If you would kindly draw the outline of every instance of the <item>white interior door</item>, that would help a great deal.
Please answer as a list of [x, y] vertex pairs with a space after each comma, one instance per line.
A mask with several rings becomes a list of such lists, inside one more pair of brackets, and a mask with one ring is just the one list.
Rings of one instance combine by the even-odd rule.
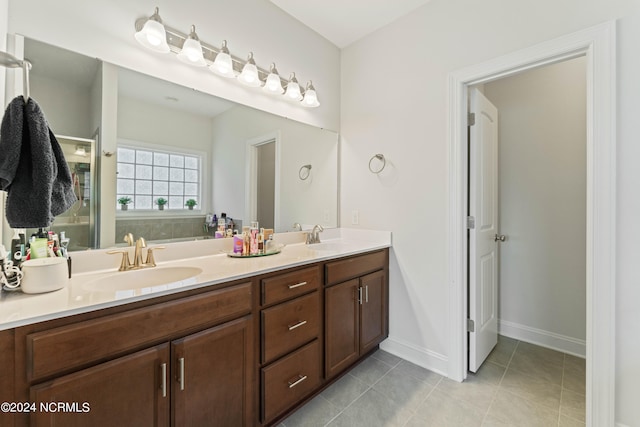
[[470, 111], [474, 116], [474, 123], [470, 127], [469, 136], [470, 140], [469, 153], [469, 215], [474, 223], [469, 225], [469, 316], [473, 326], [469, 328], [469, 371], [476, 372], [497, 343], [498, 289], [498, 252], [496, 238], [498, 234], [498, 113], [496, 108], [475, 88], [470, 90]]

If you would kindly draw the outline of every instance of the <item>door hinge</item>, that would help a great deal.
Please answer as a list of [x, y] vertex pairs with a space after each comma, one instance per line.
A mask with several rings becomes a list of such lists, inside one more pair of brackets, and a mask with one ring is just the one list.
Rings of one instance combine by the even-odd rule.
[[475, 227], [475, 218], [472, 216], [468, 216], [467, 219], [467, 229], [474, 229]]
[[467, 331], [470, 332], [475, 332], [475, 322], [471, 319], [467, 319]]
[[468, 126], [474, 126], [475, 124], [475, 113], [468, 113]]

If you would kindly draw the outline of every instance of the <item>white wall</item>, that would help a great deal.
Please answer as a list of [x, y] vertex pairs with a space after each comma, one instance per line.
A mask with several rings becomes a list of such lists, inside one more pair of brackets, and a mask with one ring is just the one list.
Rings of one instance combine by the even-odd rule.
[[617, 113], [618, 117], [617, 138], [618, 143], [617, 174], [617, 247], [616, 292], [617, 296], [616, 313], [616, 420], [630, 427], [637, 426], [640, 421], [640, 405], [638, 405], [638, 384], [640, 380], [640, 311], [637, 306], [640, 299], [640, 269], [637, 264], [640, 259], [640, 223], [637, 216], [640, 211], [640, 199], [638, 189], [640, 178], [640, 145], [638, 141], [638, 117], [640, 117], [640, 106], [637, 96], [640, 92], [640, 60], [637, 43], [640, 38], [640, 4], [636, 2], [634, 12], [618, 22], [618, 98]]
[[[640, 408], [637, 404], [637, 385], [640, 380], [640, 311], [636, 308], [640, 297], [638, 268], [640, 229], [636, 216], [640, 208], [638, 193], [640, 150], [634, 125], [640, 113], [637, 100], [640, 57], [637, 52], [637, 42], [640, 38], [640, 2], [628, 0], [557, 1], [543, 0], [533, 3], [493, 0], [478, 2], [463, 0], [433, 0], [420, 9], [344, 49], [342, 53], [341, 129], [342, 147], [341, 224], [350, 224], [352, 210], [359, 210], [361, 228], [390, 229], [393, 233], [390, 279], [390, 338], [384, 345], [425, 365], [446, 371], [448, 318], [447, 249], [447, 76], [450, 72], [612, 19], [619, 18], [618, 45], [618, 148], [620, 153], [617, 178], [619, 203], [617, 242], [618, 258], [617, 294], [620, 300], [617, 312], [617, 421], [632, 426], [640, 419]], [[374, 176], [367, 169], [368, 159], [376, 152], [382, 153], [395, 164], [387, 180]], [[385, 67], [380, 65], [383, 51]], [[408, 70], [411, 78], [401, 75]]]
[[[9, 31], [100, 59], [153, 76], [297, 120], [335, 130], [339, 128], [339, 52], [338, 48], [291, 17], [270, 2], [260, 0], [212, 1], [186, 0], [178, 2], [151, 2], [120, 0], [95, 0], [91, 1], [59, 0], [54, 2], [46, 0], [9, 0]], [[301, 85], [312, 79], [322, 106], [315, 109], [307, 109], [264, 94], [217, 76], [206, 69], [186, 66], [170, 55], [162, 55], [147, 51], [138, 44], [133, 37], [135, 19], [152, 15], [155, 5], [160, 6], [160, 14], [166, 25], [188, 32], [191, 25], [195, 23], [200, 39], [218, 47], [226, 38], [231, 54], [245, 58], [249, 51], [253, 51], [257, 65], [266, 69], [274, 61], [282, 77], [288, 78], [290, 72], [295, 72]]]
[[163, 107], [120, 95], [118, 99], [118, 138], [121, 138], [143, 142], [184, 148], [194, 150], [205, 151], [209, 157], [211, 151], [213, 120], [209, 117]]
[[[214, 118], [213, 156], [213, 207], [216, 213], [225, 212], [233, 218], [241, 218], [247, 221], [251, 220], [245, 210], [245, 194], [247, 141], [264, 136], [270, 137], [277, 133], [281, 136], [280, 161], [278, 217], [276, 218], [277, 230], [282, 231], [290, 230], [293, 223], [320, 224], [334, 227], [337, 223], [337, 157], [338, 143], [336, 133], [270, 115], [242, 106], [237, 106]], [[306, 164], [312, 164], [311, 177], [303, 182], [298, 177], [299, 167]]]
[[586, 57], [581, 57], [484, 84], [484, 94], [499, 110], [499, 231], [509, 239], [500, 245], [499, 290], [499, 317], [501, 334], [584, 356], [586, 331]]
[[51, 128], [55, 134], [85, 138], [92, 138], [95, 129], [92, 119], [92, 109], [93, 103], [91, 98], [92, 92], [89, 88], [31, 73], [29, 78], [31, 95], [38, 103], [45, 114]]

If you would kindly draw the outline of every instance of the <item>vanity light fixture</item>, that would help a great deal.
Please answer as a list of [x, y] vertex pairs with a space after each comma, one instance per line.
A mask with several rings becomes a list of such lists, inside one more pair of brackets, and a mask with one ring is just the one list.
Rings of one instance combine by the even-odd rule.
[[[195, 26], [191, 26], [191, 31], [188, 35], [163, 24], [156, 7], [153, 16], [137, 19], [135, 23], [136, 32], [135, 37], [138, 42], [146, 48], [155, 52], [166, 53], [170, 51], [176, 54], [180, 60], [190, 65], [203, 66], [208, 66], [211, 71], [221, 76], [230, 78], [238, 76], [237, 80], [242, 84], [252, 87], [262, 87], [266, 93], [280, 95], [284, 93], [285, 98], [292, 101], [302, 101], [301, 105], [308, 107], [316, 107], [320, 105], [315, 89], [310, 81], [305, 89], [300, 87], [294, 73], [289, 81], [280, 77], [273, 63], [269, 71], [258, 67], [253, 59], [253, 53], [249, 53], [249, 58], [245, 60], [231, 55], [227, 46], [227, 40], [223, 41], [222, 47], [218, 48], [200, 40], [195, 32]], [[287, 86], [286, 94], [283, 87]]]
[[267, 93], [280, 95], [284, 93], [284, 89], [282, 85], [282, 82], [274, 63], [272, 63], [270, 67], [270, 72], [267, 77], [263, 89]]
[[163, 53], [169, 53], [170, 49], [167, 43], [165, 27], [163, 26], [162, 21], [159, 15], [159, 8], [156, 6], [154, 14], [147, 19], [141, 29], [134, 34], [136, 40], [145, 47], [153, 51]]
[[191, 31], [188, 37], [184, 42], [182, 48], [180, 52], [177, 56], [179, 60], [190, 65], [205, 67], [206, 63], [204, 59], [202, 47], [198, 37], [195, 31], [195, 25], [191, 25]]
[[245, 85], [252, 87], [258, 87], [262, 85], [262, 83], [260, 80], [257, 68], [254, 61], [252, 52], [250, 52], [247, 61], [238, 77], [239, 82]]
[[317, 97], [315, 89], [311, 81], [310, 80], [306, 87], [304, 97], [302, 101], [302, 105], [306, 107], [317, 107], [320, 105]]
[[227, 41], [223, 40], [222, 46], [220, 50], [217, 54], [215, 58], [214, 63], [208, 68], [216, 74], [224, 77], [231, 78], [235, 77], [235, 73], [233, 67], [233, 62], [227, 47]]
[[303, 99], [298, 81], [295, 76], [295, 73], [291, 73], [291, 76], [287, 85], [285, 96], [287, 100], [294, 101], [299, 101]]

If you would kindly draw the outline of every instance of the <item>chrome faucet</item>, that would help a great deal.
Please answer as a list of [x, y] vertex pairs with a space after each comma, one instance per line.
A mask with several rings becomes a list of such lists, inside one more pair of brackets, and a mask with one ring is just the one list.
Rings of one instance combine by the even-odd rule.
[[312, 244], [321, 243], [319, 233], [323, 231], [324, 230], [322, 226], [318, 224], [313, 227], [312, 231], [307, 233], [306, 238], [306, 244]]
[[145, 239], [141, 237], [135, 242], [132, 233], [127, 233], [124, 237], [124, 241], [128, 243], [129, 246], [135, 246], [134, 257], [134, 261], [132, 265], [129, 258], [129, 249], [108, 251], [107, 254], [115, 254], [122, 253], [122, 258], [119, 271], [125, 271], [150, 267], [155, 267], [156, 263], [154, 258], [153, 251], [157, 249], [164, 249], [164, 246], [151, 247], [147, 249], [147, 256], [146, 261], [143, 262], [143, 248], [147, 247]]

